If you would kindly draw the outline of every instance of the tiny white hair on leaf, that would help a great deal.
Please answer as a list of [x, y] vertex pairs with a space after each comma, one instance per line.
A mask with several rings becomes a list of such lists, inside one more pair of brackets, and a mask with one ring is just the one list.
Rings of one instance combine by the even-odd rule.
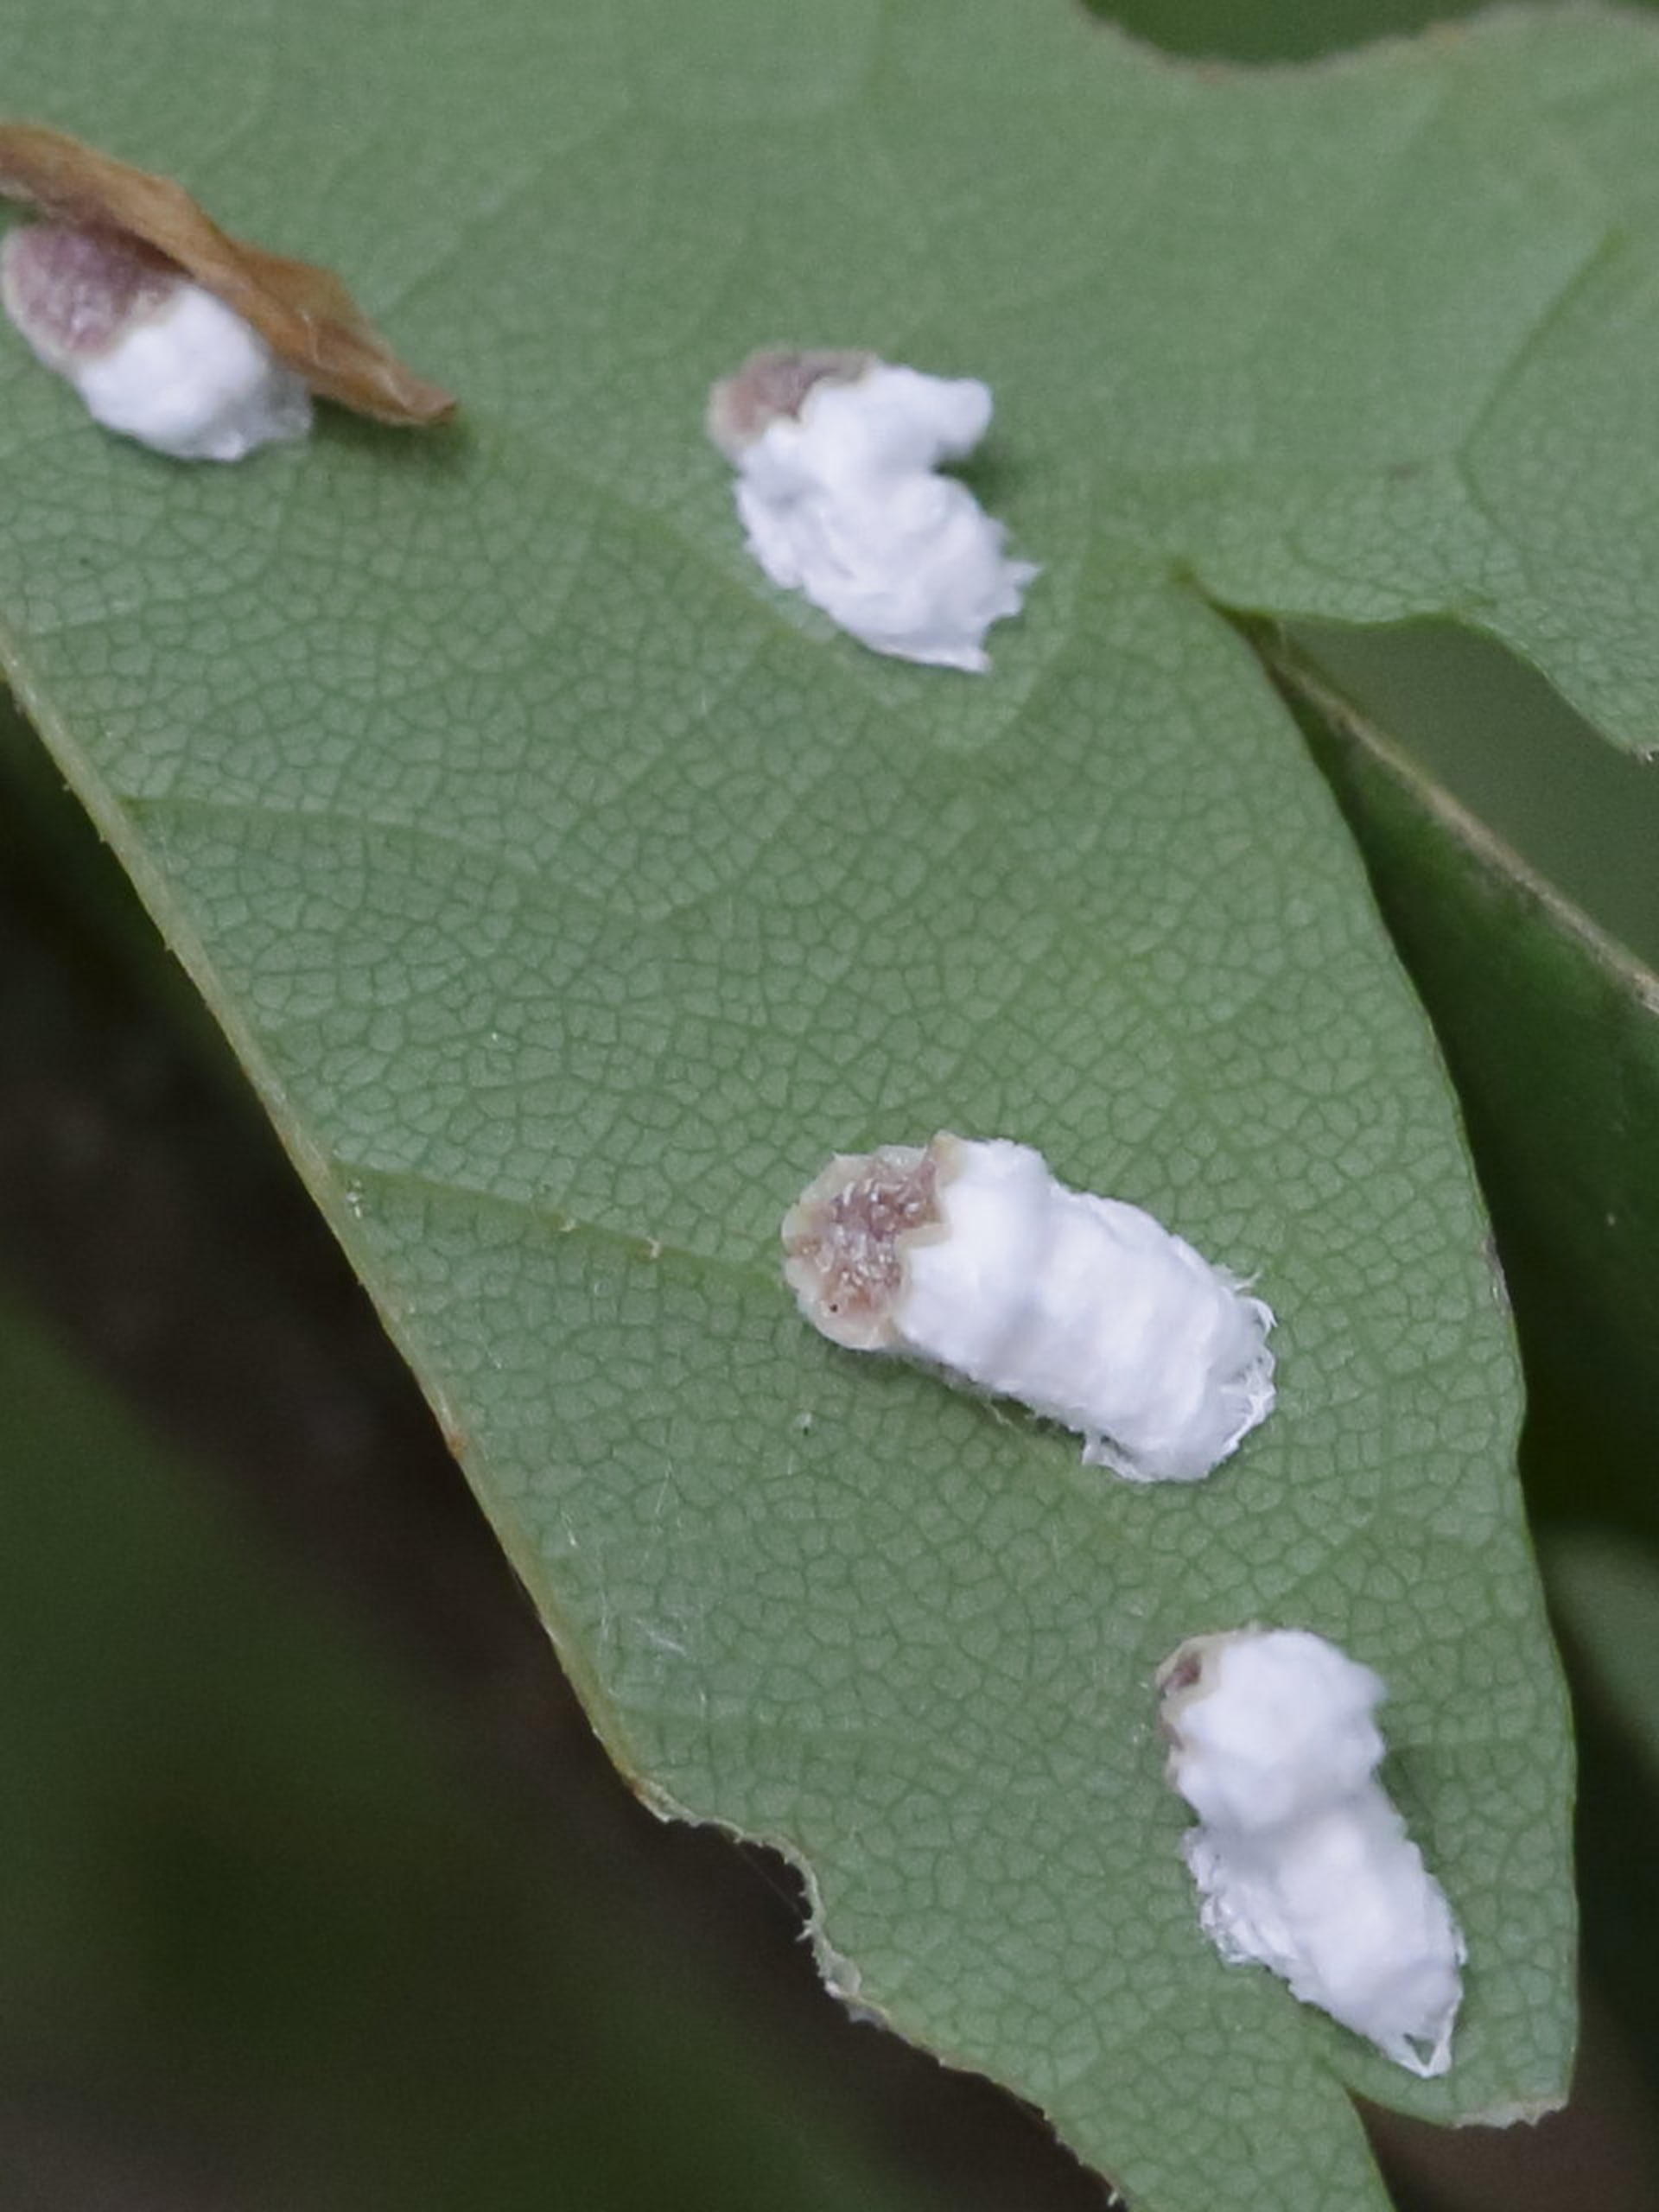
[[279, 363], [264, 339], [219, 298], [137, 244], [106, 232], [50, 223], [14, 226], [0, 248], [0, 302], [39, 359], [73, 385], [95, 421], [175, 459], [233, 461], [266, 443], [303, 437], [313, 420], [309, 391], [297, 372]]
[[1107, 1465], [1132, 1481], [1196, 1480], [1208, 1474], [1273, 1408], [1272, 1310], [1139, 1206], [1073, 1190], [1056, 1180], [1036, 1150], [1007, 1140], [966, 1140], [943, 1133], [925, 1147], [887, 1147], [865, 1155], [837, 1155], [789, 1211], [783, 1225], [786, 1276], [808, 1320], [848, 1348], [905, 1353], [989, 1393], [1010, 1398], [1083, 1435], [1084, 1463]]
[[991, 622], [1018, 612], [1037, 566], [1004, 556], [1004, 526], [988, 517], [964, 484], [938, 474], [939, 463], [963, 459], [982, 439], [993, 413], [989, 389], [976, 378], [944, 379], [851, 350], [760, 351], [712, 390], [708, 413], [709, 435], [737, 470], [736, 501], [749, 550], [774, 583], [799, 591], [846, 631], [878, 653], [979, 673], [989, 667], [982, 640]]
[[1423, 2078], [1447, 2071], [1466, 1949], [1447, 1901], [1375, 1772], [1385, 1751], [1373, 1713], [1387, 1692], [1378, 1675], [1310, 1630], [1254, 1627], [1185, 1641], [1159, 1671], [1170, 1781], [1200, 1817], [1182, 1846], [1200, 1894], [1200, 1925], [1228, 1963], [1262, 1963], [1287, 1981], [1294, 1994], [1374, 2044], [1391, 2060]]

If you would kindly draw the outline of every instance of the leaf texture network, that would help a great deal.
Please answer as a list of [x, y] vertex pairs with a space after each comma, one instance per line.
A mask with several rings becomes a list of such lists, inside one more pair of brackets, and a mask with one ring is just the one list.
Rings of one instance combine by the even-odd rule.
[[[1534, 2109], [1560, 2096], [1571, 2039], [1567, 1726], [1512, 1480], [1516, 1364], [1449, 1091], [1336, 811], [1284, 707], [1217, 607], [1370, 621], [1446, 613], [1505, 639], [1620, 744], [1649, 743], [1659, 664], [1655, 633], [1659, 35], [1614, 14], [1516, 15], [1297, 73], [1191, 70], [1052, 0], [847, 0], [805, 11], [748, 0], [499, 0], [487, 11], [257, 0], [17, 0], [3, 35], [10, 105], [186, 181], [232, 224], [345, 270], [379, 325], [463, 396], [462, 423], [419, 446], [344, 420], [243, 468], [186, 471], [99, 437], [16, 347], [0, 359], [0, 641], [10, 681], [219, 1017], [428, 1392], [616, 1757], [657, 1802], [774, 1840], [809, 1869], [822, 1957], [838, 1987], [909, 2036], [1016, 2087], [1150, 2212], [1319, 2212], [1382, 2204], [1348, 2089], [1440, 2118]], [[1209, 1484], [1144, 1493], [1080, 1467], [1070, 1440], [811, 1338], [778, 1283], [779, 1216], [830, 1150], [923, 1140], [941, 1126], [1034, 1142], [1066, 1180], [1130, 1198], [1261, 1285], [1281, 1314], [1281, 1410]], [[1389, 1681], [1390, 1782], [1470, 1937], [1469, 1993], [1450, 2078], [1416, 2086], [1259, 1974], [1224, 1970], [1199, 1935], [1154, 1724], [1153, 1671], [1183, 1637], [1256, 1618], [1328, 1634]], [[993, 384], [999, 422], [974, 482], [1045, 574], [978, 683], [876, 662], [767, 585], [742, 554], [725, 468], [697, 429], [708, 384], [762, 342], [853, 345]]]

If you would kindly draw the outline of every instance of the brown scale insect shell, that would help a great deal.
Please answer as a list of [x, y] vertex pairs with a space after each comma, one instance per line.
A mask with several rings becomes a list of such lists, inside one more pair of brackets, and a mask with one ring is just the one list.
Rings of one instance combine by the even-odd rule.
[[785, 1274], [805, 1315], [821, 1332], [845, 1348], [864, 1351], [896, 1350], [904, 1341], [893, 1317], [906, 1287], [906, 1251], [916, 1239], [935, 1239], [947, 1233], [938, 1192], [952, 1171], [957, 1139], [943, 1134], [925, 1147], [886, 1147], [862, 1155], [837, 1155], [806, 1188], [784, 1218]]
[[797, 417], [811, 391], [821, 383], [854, 384], [873, 366], [876, 357], [869, 352], [855, 349], [771, 349], [755, 351], [734, 374], [717, 382], [711, 389], [704, 423], [709, 436], [721, 452], [734, 462], [779, 419]]
[[165, 306], [182, 280], [179, 270], [155, 251], [114, 232], [45, 223], [13, 226], [0, 246], [0, 303], [41, 359], [63, 374], [114, 346], [136, 322]]
[[1181, 1717], [1187, 1707], [1209, 1694], [1215, 1686], [1215, 1662], [1221, 1652], [1233, 1644], [1263, 1632], [1253, 1624], [1239, 1630], [1202, 1633], [1188, 1637], [1158, 1667], [1154, 1685], [1160, 1694], [1159, 1731], [1170, 1747], [1171, 1766], [1183, 1747], [1180, 1726]]

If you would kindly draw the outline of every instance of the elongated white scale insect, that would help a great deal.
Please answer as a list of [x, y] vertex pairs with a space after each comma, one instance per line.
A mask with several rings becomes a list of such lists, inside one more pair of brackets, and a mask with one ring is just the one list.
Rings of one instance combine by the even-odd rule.
[[776, 584], [799, 591], [873, 651], [921, 663], [982, 673], [989, 665], [982, 640], [992, 622], [1017, 612], [1037, 567], [1004, 556], [1004, 527], [986, 515], [965, 485], [937, 473], [940, 463], [964, 458], [983, 437], [993, 413], [990, 391], [976, 378], [939, 378], [852, 350], [760, 351], [711, 391], [707, 420], [710, 437], [737, 470], [736, 499], [750, 551]]
[[37, 223], [12, 229], [0, 251], [0, 302], [39, 359], [73, 384], [96, 421], [177, 460], [235, 461], [264, 444], [305, 436], [313, 419], [309, 395], [302, 378], [276, 359], [265, 340], [224, 302], [155, 254], [107, 231]]
[[1011, 1397], [1083, 1435], [1084, 1463], [1106, 1465], [1133, 1481], [1195, 1480], [1209, 1473], [1272, 1408], [1274, 1358], [1264, 1340], [1274, 1318], [1269, 1307], [1137, 1206], [1071, 1190], [1054, 1179], [1037, 1151], [1007, 1140], [971, 1141], [941, 1133], [926, 1147], [887, 1147], [867, 1155], [837, 1156], [808, 1187], [783, 1222], [786, 1277], [809, 1320], [839, 1344], [908, 1354], [994, 1394]]
[[1385, 1749], [1372, 1713], [1387, 1693], [1379, 1677], [1308, 1630], [1251, 1629], [1186, 1641], [1160, 1669], [1162, 1725], [1170, 1742], [1168, 1778], [1201, 1817], [1182, 1847], [1201, 1894], [1200, 1924], [1228, 1962], [1264, 1964], [1287, 1982], [1294, 1994], [1376, 2044], [1390, 2060], [1424, 2077], [1447, 2070], [1465, 1949], [1448, 1904], [1375, 1773]]

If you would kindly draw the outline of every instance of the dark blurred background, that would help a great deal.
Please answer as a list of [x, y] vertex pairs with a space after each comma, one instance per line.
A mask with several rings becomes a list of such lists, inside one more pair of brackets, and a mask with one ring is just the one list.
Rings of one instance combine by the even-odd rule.
[[[1020, 2105], [849, 2018], [816, 1982], [796, 1878], [780, 1861], [712, 1831], [659, 1825], [610, 1770], [419, 1397], [193, 996], [26, 726], [0, 699], [0, 2207], [33, 2212], [463, 2212], [823, 2211], [1097, 2212], [1112, 2199]], [[1568, 973], [1560, 1020], [1507, 957], [1516, 913], [1470, 887], [1400, 791], [1300, 695], [1305, 732], [1355, 827], [1459, 1084], [1521, 1328], [1531, 1400], [1522, 1471], [1573, 1676], [1582, 1745], [1586, 2050], [1573, 2108], [1532, 2130], [1438, 2132], [1379, 2115], [1376, 2140], [1402, 2212], [1643, 2212], [1659, 2205], [1653, 2000], [1659, 1957], [1659, 1465], [1649, 1371], [1659, 1248], [1630, 1235], [1598, 1274], [1561, 1230], [1617, 1182], [1641, 1222], [1659, 1201], [1659, 1048]], [[1584, 729], [1541, 682], [1490, 645], [1426, 629], [1258, 640], [1314, 670], [1399, 743], [1414, 771], [1475, 808], [1642, 960], [1659, 961], [1659, 785]], [[1211, 0], [1109, 10], [1176, 50], [1282, 59], [1427, 20], [1427, 10], [1357, 0], [1244, 11]]]

